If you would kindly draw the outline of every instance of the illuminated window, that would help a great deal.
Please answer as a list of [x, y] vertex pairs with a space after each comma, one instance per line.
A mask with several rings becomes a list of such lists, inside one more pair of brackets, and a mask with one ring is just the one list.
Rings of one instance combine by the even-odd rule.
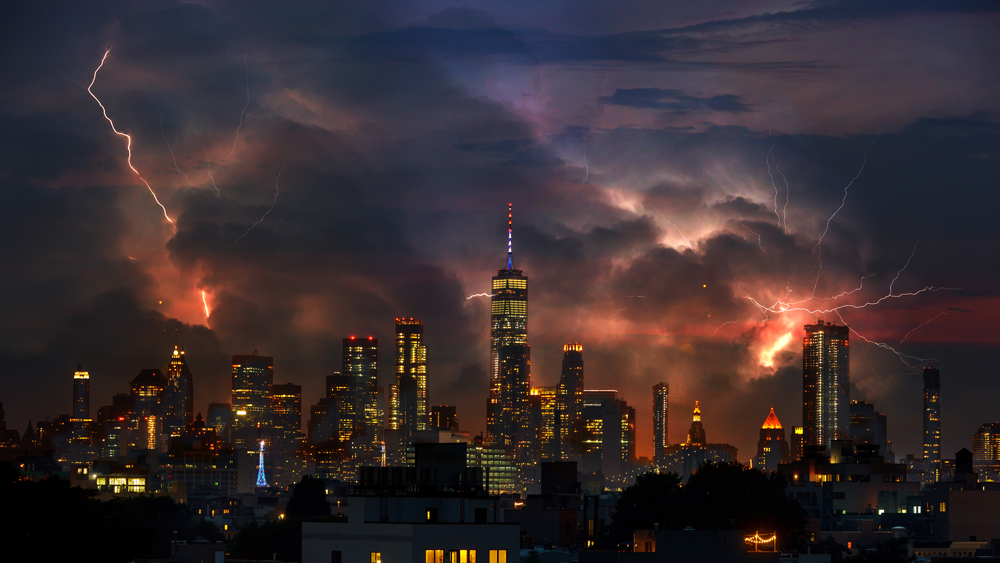
[[507, 550], [489, 550], [489, 563], [507, 563]]
[[370, 555], [370, 563], [381, 563], [381, 553], [379, 552], [371, 552]]
[[939, 509], [940, 512], [946, 512], [946, 503], [944, 502], [940, 502]]

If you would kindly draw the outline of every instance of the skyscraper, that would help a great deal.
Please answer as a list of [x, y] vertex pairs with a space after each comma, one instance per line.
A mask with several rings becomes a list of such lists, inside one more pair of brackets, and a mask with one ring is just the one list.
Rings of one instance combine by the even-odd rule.
[[805, 325], [805, 336], [803, 342], [803, 412], [804, 446], [829, 448], [831, 440], [848, 438], [850, 426], [849, 409], [850, 404], [849, 391], [849, 327], [819, 321], [813, 325]]
[[506, 269], [499, 269], [497, 276], [492, 278], [490, 354], [490, 391], [487, 415], [487, 439], [515, 457], [515, 462], [528, 464], [532, 461], [522, 459], [518, 451], [524, 452], [530, 439], [528, 426], [530, 417], [528, 400], [530, 388], [530, 348], [528, 344], [528, 281], [521, 270], [513, 269], [512, 250], [512, 206], [508, 208], [508, 251]]
[[343, 339], [343, 351], [342, 374], [350, 378], [350, 383], [353, 388], [353, 406], [354, 422], [352, 452], [355, 461], [364, 464], [372, 464], [379, 458], [382, 439], [382, 413], [378, 390], [378, 359], [379, 341], [373, 337], [359, 339], [352, 337]]
[[302, 431], [301, 386], [290, 383], [282, 385], [278, 384], [272, 386], [272, 432], [271, 463], [273, 467], [272, 480], [281, 485], [298, 482], [304, 467], [297, 455], [303, 439]]
[[564, 352], [561, 375], [557, 390], [557, 406], [561, 459], [568, 460], [579, 453], [579, 440], [582, 429], [582, 418], [584, 383], [584, 364], [582, 354], [583, 346], [577, 343], [569, 343], [564, 345]]
[[701, 412], [699, 403], [696, 399], [692, 417], [692, 423], [689, 429], [686, 445], [700, 445], [702, 446], [706, 444], [706, 435], [701, 420]]
[[539, 397], [539, 410], [540, 422], [539, 435], [541, 459], [548, 461], [557, 461], [561, 459], [560, 436], [561, 429], [559, 417], [557, 387], [537, 387], [532, 389], [532, 394]]
[[262, 434], [269, 429], [271, 422], [271, 389], [273, 382], [273, 357], [257, 356], [256, 349], [252, 355], [234, 355], [232, 365], [232, 400], [233, 422], [232, 441], [238, 450], [255, 451]]
[[405, 452], [405, 448], [413, 442], [413, 435], [415, 431], [428, 429], [428, 418], [429, 414], [427, 380], [427, 358], [426, 347], [423, 342], [423, 324], [420, 319], [408, 318], [396, 318], [396, 376], [390, 392], [389, 428], [399, 432], [399, 447]]
[[194, 412], [194, 396], [192, 375], [185, 362], [184, 351], [175, 344], [166, 373], [166, 384], [163, 394], [164, 424], [164, 431], [172, 436], [180, 436], [186, 427], [193, 422]]
[[128, 446], [130, 450], [158, 450], [160, 446], [160, 434], [162, 427], [162, 394], [167, 380], [159, 369], [144, 369], [130, 382], [132, 408], [131, 417], [129, 423], [129, 435]]
[[936, 482], [940, 479], [941, 459], [940, 406], [940, 375], [939, 370], [927, 365], [923, 370], [924, 391], [923, 410], [923, 453], [925, 466], [924, 483]]
[[77, 369], [74, 373], [74, 395], [72, 423], [72, 438], [74, 442], [90, 443], [91, 428], [89, 372], [83, 370], [81, 365], [77, 364]]
[[772, 407], [770, 412], [762, 426], [759, 433], [758, 449], [757, 454], [753, 461], [753, 467], [768, 471], [775, 471], [779, 463], [788, 463], [791, 459], [789, 453], [789, 445], [786, 439], [784, 431]]
[[661, 382], [653, 386], [652, 390], [653, 398], [653, 435], [654, 463], [657, 468], [662, 467], [665, 463], [665, 448], [669, 446], [668, 433], [669, 384]]
[[974, 469], [978, 475], [979, 482], [993, 482], [1000, 481], [1000, 423], [987, 423], [982, 425], [972, 439], [972, 452]]

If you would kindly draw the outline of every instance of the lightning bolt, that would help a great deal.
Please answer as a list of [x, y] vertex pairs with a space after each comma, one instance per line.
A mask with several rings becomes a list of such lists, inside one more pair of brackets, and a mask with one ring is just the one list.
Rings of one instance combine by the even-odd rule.
[[774, 213], [777, 219], [778, 227], [781, 228], [782, 224], [781, 217], [778, 212], [778, 189], [775, 184], [773, 175], [770, 166], [771, 154], [776, 144], [776, 142], [771, 134], [771, 130], [769, 127], [769, 136], [771, 136], [772, 141], [772, 145], [768, 151], [765, 158], [767, 168], [767, 172], [771, 180], [771, 183], [774, 190]]
[[689, 247], [697, 252], [693, 246], [678, 226], [668, 219], [660, 212], [656, 210], [653, 210], [656, 214], [660, 216], [663, 220], [676, 229], [682, 238]]
[[584, 151], [583, 152], [584, 161], [586, 170], [586, 174], [585, 177], [581, 183], [581, 185], [586, 183], [586, 182], [589, 177], [589, 166], [587, 162], [586, 147], [586, 145], [584, 141], [583, 147]]
[[716, 336], [719, 331], [720, 330], [727, 325], [732, 324], [736, 324], [738, 323], [741, 316], [741, 314], [738, 316], [736, 320], [728, 321], [724, 322], [723, 324], [716, 328], [714, 332], [713, 333], [713, 337]]
[[210, 309], [207, 303], [206, 292], [202, 289], [201, 294], [203, 303], [206, 317], [206, 319], [210, 317]]
[[822, 257], [822, 242], [828, 232], [833, 219], [845, 205], [849, 189], [862, 173], [866, 164], [866, 159], [868, 153], [874, 145], [880, 133], [877, 133], [873, 139], [871, 144], [866, 150], [863, 155], [863, 161], [861, 167], [856, 175], [845, 188], [841, 204], [827, 220], [825, 229], [819, 238], [813, 250], [814, 252], [818, 252], [818, 256], [819, 266], [812, 294], [815, 295], [816, 288], [818, 284], [823, 266]]
[[758, 238], [758, 245], [762, 252], [766, 252], [762, 245], [761, 235], [755, 232], [751, 229], [745, 224], [740, 213], [740, 221], [742, 226]]
[[466, 297], [466, 301], [476, 297], [490, 297], [494, 296], [494, 294], [486, 293], [477, 293]]
[[217, 197], [221, 197], [221, 192], [217, 186], [212, 171], [210, 157], [206, 147], [205, 151], [205, 155], [207, 160], [208, 166], [208, 175], [212, 182], [213, 187], [217, 192]]
[[[871, 344], [889, 351], [896, 355], [899, 360], [910, 369], [929, 362], [937, 362], [938, 358], [922, 358], [902, 353], [886, 343], [872, 340], [867, 338], [858, 332], [848, 323], [843, 318], [839, 311], [833, 311], [844, 325], [853, 333], [867, 343]], [[907, 359], [914, 361], [912, 365]]]
[[279, 195], [278, 182], [280, 176], [283, 172], [284, 166], [283, 167], [276, 177], [275, 190], [275, 195], [270, 208], [263, 214], [261, 218], [257, 221], [242, 235], [231, 244], [231, 248], [259, 224], [263, 221], [266, 217], [274, 208]]
[[610, 317], [609, 315], [608, 320], [610, 320], [616, 316], [620, 313], [628, 309], [627, 305], [626, 307], [619, 309], [613, 313]]
[[[773, 136], [771, 128], [769, 126], [769, 135], [772, 140], [772, 146], [768, 153], [769, 158], [774, 161], [776, 171], [781, 175], [786, 189], [785, 202], [782, 211], [782, 215], [779, 219], [779, 227], [783, 227], [783, 232], [787, 233], [787, 208], [789, 200], [789, 185], [786, 178], [772, 152], [775, 147], [776, 142]], [[771, 178], [772, 186], [775, 190], [775, 196], [774, 203], [776, 216], [777, 214], [777, 188], [774, 182], [773, 175], [770, 174], [770, 169], [768, 171]]]
[[127, 162], [129, 167], [134, 173], [145, 185], [153, 197], [155, 202], [160, 206], [167, 221], [174, 225], [174, 221], [169, 216], [164, 206], [159, 200], [156, 194], [147, 181], [142, 176], [132, 163], [132, 153], [131, 148], [132, 140], [131, 136], [118, 130], [112, 120], [108, 115], [105, 107], [98, 97], [92, 92], [92, 88], [96, 81], [97, 74], [102, 68], [111, 49], [109, 48], [103, 56], [100, 64], [94, 72], [91, 83], [85, 88], [90, 95], [99, 105], [105, 118], [111, 126], [113, 132], [117, 135], [126, 138], [127, 142]]
[[159, 126], [161, 133], [161, 135], [172, 157], [174, 166], [176, 171], [185, 178], [190, 188], [191, 182], [188, 176], [180, 170], [174, 153], [163, 128], [163, 123], [164, 117], [162, 112], [148, 91], [144, 87], [143, 90], [147, 95], [160, 117]]
[[245, 69], [246, 89], [246, 104], [240, 116], [240, 122], [235, 134], [233, 146], [230, 153], [225, 162], [224, 166], [227, 166], [230, 159], [235, 151], [237, 144], [239, 133], [243, 123], [244, 115], [249, 106], [250, 96], [249, 81], [247, 61], [247, 51], [241, 42], [241, 47], [243, 47], [244, 53], [244, 59], [243, 61]]
[[912, 329], [901, 339], [900, 344], [904, 343], [911, 335], [940, 317], [948, 314], [948, 311], [943, 311], [938, 314], [932, 318], [924, 322]]

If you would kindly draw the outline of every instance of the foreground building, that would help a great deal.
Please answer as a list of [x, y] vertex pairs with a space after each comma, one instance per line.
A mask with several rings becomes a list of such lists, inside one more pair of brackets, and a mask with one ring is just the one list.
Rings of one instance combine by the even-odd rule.
[[359, 469], [357, 484], [350, 489], [346, 522], [304, 522], [302, 531], [303, 563], [373, 563], [515, 563], [519, 556], [519, 525], [497, 523], [496, 502], [486, 491], [484, 470], [467, 466], [467, 444], [416, 444], [416, 467], [363, 467]]

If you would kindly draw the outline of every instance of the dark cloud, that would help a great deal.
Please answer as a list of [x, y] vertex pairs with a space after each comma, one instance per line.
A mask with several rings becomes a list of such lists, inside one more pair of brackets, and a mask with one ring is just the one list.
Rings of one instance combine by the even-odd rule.
[[597, 98], [600, 104], [630, 107], [638, 109], [652, 109], [661, 110], [676, 114], [683, 114], [693, 112], [722, 112], [737, 113], [751, 111], [751, 107], [741, 101], [739, 96], [731, 94], [724, 94], [707, 97], [692, 96], [675, 89], [647, 88], [633, 88], [629, 89], [616, 89], [614, 95]]
[[[162, 366], [176, 337], [184, 343], [196, 382], [197, 409], [228, 396], [228, 355], [256, 350], [275, 356], [276, 379], [304, 385], [304, 405], [316, 402], [325, 375], [339, 368], [341, 338], [354, 334], [381, 338], [384, 366], [391, 366], [393, 318], [410, 315], [424, 319], [430, 357], [432, 403], [457, 405], [462, 426], [478, 434], [485, 422], [488, 301], [467, 296], [488, 290], [489, 277], [506, 262], [506, 204], [514, 202], [514, 260], [531, 279], [532, 382], [554, 385], [565, 341], [585, 344], [588, 387], [616, 388], [639, 411], [640, 453], [648, 453], [649, 388], [659, 380], [672, 383], [672, 440], [682, 439], [694, 399], [701, 402], [710, 439], [736, 443], [746, 460], [771, 403], [787, 428], [798, 423], [800, 373], [794, 341], [812, 313], [764, 315], [748, 301], [807, 300], [819, 310], [839, 301], [827, 298], [863, 285], [852, 297], [861, 302], [881, 297], [920, 241], [893, 289], [908, 292], [930, 284], [964, 289], [890, 300], [877, 309], [843, 312], [858, 332], [919, 357], [936, 357], [953, 384], [945, 396], [945, 448], [963, 445], [987, 411], [996, 334], [999, 240], [994, 230], [1000, 145], [995, 106], [950, 109], [966, 90], [994, 92], [997, 84], [942, 81], [892, 98], [903, 125], [881, 127], [867, 120], [890, 104], [831, 91], [844, 83], [883, 85], [884, 74], [868, 76], [824, 49], [818, 36], [787, 34], [795, 22], [890, 22], [905, 14], [993, 10], [980, 4], [868, 7], [852, 3], [825, 4], [740, 18], [746, 7], [721, 6], [684, 15], [685, 22], [715, 22], [695, 28], [662, 18], [628, 26], [629, 14], [591, 4], [564, 7], [590, 27], [538, 14], [563, 7], [376, 5], [161, 4], [139, 7], [107, 2], [85, 7], [70, 4], [56, 18], [41, 7], [18, 5], [0, 25], [8, 79], [0, 96], [0, 218], [1, 363], [0, 394], [13, 427], [69, 409], [69, 372], [80, 361], [94, 373], [94, 408], [122, 390], [139, 369]], [[852, 390], [888, 414], [897, 454], [917, 450], [919, 394], [912, 371], [886, 350], [855, 340]], [[94, 87], [120, 128], [133, 136], [133, 161], [177, 222], [171, 226], [125, 162], [125, 147], [86, 92], [57, 74], [85, 82], [110, 44], [115, 45]], [[821, 271], [816, 243], [880, 128], [864, 169], [823, 241]], [[935, 56], [976, 65], [991, 46], [959, 46]], [[848, 132], [807, 118], [819, 110], [856, 120]], [[901, 60], [912, 61], [902, 26], [885, 49]], [[786, 331], [796, 337], [765, 366], [760, 354]], [[936, 47], [957, 39], [955, 28], [933, 22], [942, 38], [920, 39]], [[772, 129], [773, 107], [801, 110]], [[908, 331], [943, 311], [969, 311], [942, 316], [898, 345]], [[49, 387], [65, 398], [64, 408], [38, 394]], [[601, 112], [612, 104], [655, 112]], [[252, 99], [236, 136], [246, 99], [246, 71]], [[774, 82], [790, 69], [798, 73], [792, 82]], [[917, 92], [932, 101], [906, 105]]]

